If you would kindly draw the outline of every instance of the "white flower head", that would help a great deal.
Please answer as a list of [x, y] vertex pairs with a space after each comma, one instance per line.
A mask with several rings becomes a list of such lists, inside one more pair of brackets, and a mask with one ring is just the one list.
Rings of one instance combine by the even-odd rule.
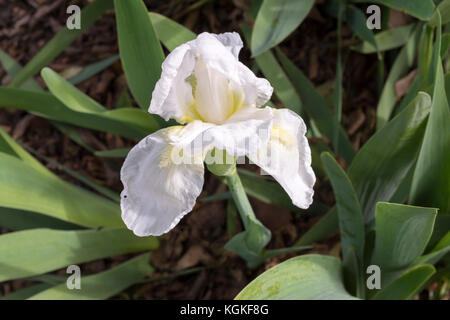
[[289, 195], [296, 206], [306, 209], [312, 202], [315, 175], [311, 167], [311, 152], [305, 135], [306, 127], [300, 116], [287, 109], [260, 108], [271, 98], [273, 89], [266, 79], [256, 77], [254, 73], [238, 60], [238, 54], [243, 45], [239, 35], [234, 32], [221, 34], [202, 33], [195, 39], [179, 46], [170, 53], [162, 65], [162, 74], [153, 91], [149, 112], [160, 115], [166, 120], [174, 119], [182, 125], [162, 129], [144, 138], [129, 152], [121, 170], [121, 178], [124, 188], [121, 194], [122, 217], [127, 227], [139, 236], [160, 235], [169, 231], [193, 208], [202, 189], [204, 180], [204, 161], [208, 150], [225, 150], [229, 155], [237, 157], [247, 156], [250, 160], [276, 179]]

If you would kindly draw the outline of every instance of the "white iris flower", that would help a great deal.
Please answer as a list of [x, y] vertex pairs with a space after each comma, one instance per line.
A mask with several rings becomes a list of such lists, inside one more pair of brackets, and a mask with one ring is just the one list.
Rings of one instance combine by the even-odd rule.
[[253, 72], [238, 60], [238, 54], [243, 45], [239, 35], [235, 33], [214, 34], [202, 33], [194, 40], [181, 45], [168, 55], [162, 66], [162, 74], [153, 91], [149, 112], [159, 115], [167, 120], [174, 119], [182, 125], [162, 129], [141, 140], [129, 153], [121, 170], [121, 178], [124, 188], [121, 197], [122, 218], [129, 229], [139, 236], [160, 235], [174, 228], [183, 216], [192, 210], [202, 189], [204, 181], [204, 166], [203, 161], [210, 150], [225, 150], [230, 155], [236, 157], [247, 156], [250, 160], [276, 179], [289, 195], [295, 205], [306, 210], [312, 202], [315, 175], [311, 167], [311, 152], [305, 135], [306, 127], [301, 117], [287, 109], [260, 108], [270, 99], [273, 89], [266, 79], [257, 78]]

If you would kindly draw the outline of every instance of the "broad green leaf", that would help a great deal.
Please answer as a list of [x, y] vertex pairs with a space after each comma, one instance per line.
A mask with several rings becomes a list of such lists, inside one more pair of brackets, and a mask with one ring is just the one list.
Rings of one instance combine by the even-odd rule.
[[435, 7], [433, 1], [434, 0], [421, 0], [417, 1], [407, 0], [350, 0], [354, 2], [373, 3], [381, 4], [394, 9], [402, 11], [417, 18], [421, 20], [429, 20], [432, 16], [434, 12]]
[[[419, 93], [415, 100], [413, 101], [384, 128], [371, 137], [361, 149], [353, 161], [348, 171], [348, 175], [357, 193], [365, 218], [366, 223], [372, 223], [375, 211], [375, 206], [378, 201], [387, 201], [398, 196], [397, 191], [415, 163], [424, 131], [425, 121], [430, 110], [431, 98], [425, 93]], [[304, 245], [321, 240], [338, 230], [337, 210], [334, 206], [327, 214], [305, 233], [296, 245]]]
[[0, 88], [0, 107], [11, 108], [28, 111], [39, 116], [49, 119], [71, 124], [82, 127], [101, 131], [114, 133], [132, 139], [140, 139], [160, 128], [156, 121], [146, 111], [135, 108], [124, 108], [95, 113], [76, 112], [68, 108], [55, 97], [51, 94], [34, 92], [19, 89], [7, 88]]
[[[108, 110], [72, 85], [71, 84], [49, 68], [43, 68], [42, 75], [52, 93], [65, 105], [70, 109], [76, 112], [95, 114], [110, 119], [114, 119], [128, 123], [133, 126], [139, 127], [144, 130], [148, 128], [155, 128], [157, 123], [150, 114], [144, 111], [133, 108], [124, 108], [113, 110]], [[145, 112], [146, 116], [142, 116]]]
[[[450, 167], [449, 163], [450, 159], [450, 110], [444, 86], [444, 79], [441, 61], [437, 58], [437, 70], [434, 83], [433, 98], [430, 115], [429, 117], [412, 182], [411, 191], [410, 203], [416, 205], [437, 207], [441, 210], [441, 214], [450, 213]], [[436, 51], [438, 54], [441, 48], [437, 48]]]
[[275, 46], [285, 39], [288, 35], [298, 27], [308, 14], [314, 4], [314, 0], [305, 0], [301, 1], [295, 0], [264, 0], [258, 12], [254, 27], [254, 31], [251, 38], [251, 45], [252, 55], [256, 56], [266, 51]]
[[441, 21], [442, 25], [444, 25], [450, 22], [450, 0], [442, 0], [437, 7], [438, 10], [435, 11], [430, 23], [437, 25], [438, 19], [437, 14], [438, 16], [438, 11], [441, 17]]
[[355, 157], [348, 170], [348, 175], [354, 186], [363, 211], [366, 224], [373, 220], [376, 202], [390, 200], [416, 161], [425, 128], [427, 117], [430, 111], [431, 101], [429, 94], [419, 92], [416, 98], [400, 113], [383, 128], [372, 136], [363, 146]]
[[145, 5], [142, 0], [114, 0], [120, 56], [126, 77], [131, 91], [136, 100], [141, 108], [147, 110], [149, 106], [153, 89], [160, 76], [161, 70], [161, 65], [164, 59], [164, 54], [157, 38], [151, 22]]
[[[411, 24], [394, 28], [379, 32], [375, 36], [375, 41], [380, 52], [386, 51], [400, 47], [406, 44], [416, 25], [413, 23]], [[370, 41], [365, 41], [360, 44], [356, 46], [352, 47], [352, 50], [362, 53], [366, 54], [375, 53], [377, 52], [376, 48]]]
[[[22, 66], [18, 63], [10, 56], [5, 52], [2, 50], [0, 50], [0, 62], [3, 67], [4, 70], [12, 77], [13, 77], [18, 73], [19, 73], [22, 68]], [[21, 88], [29, 90], [38, 91], [44, 91], [34, 79], [30, 78], [21, 85]]]
[[15, 231], [39, 228], [46, 228], [62, 230], [72, 230], [83, 229], [80, 226], [58, 219], [42, 214], [37, 213], [23, 210], [19, 210], [10, 208], [0, 207], [0, 226], [5, 227], [11, 230]]
[[[81, 138], [77, 130], [73, 128], [66, 124], [60, 123], [55, 122], [57, 121], [52, 121], [52, 123], [55, 127], [66, 135], [78, 144], [86, 149], [91, 152], [93, 152], [93, 149], [85, 143]], [[79, 75], [75, 77], [71, 83], [77, 83], [77, 82], [85, 79], [81, 77], [89, 77], [95, 72], [101, 71], [100, 69], [96, 69], [96, 64], [91, 65], [93, 66], [88, 66], [81, 71]], [[10, 64], [5, 69], [8, 74], [13, 77], [23, 68], [23, 67], [10, 57], [8, 55]], [[34, 90], [34, 91], [45, 92], [34, 79], [30, 77], [20, 88]], [[0, 49], [0, 61], [2, 56], [2, 52]], [[27, 87], [26, 84], [31, 84]], [[105, 61], [109, 59], [108, 57]], [[98, 63], [101, 64], [102, 62]]]
[[405, 203], [409, 195], [410, 188], [412, 180], [412, 178], [414, 170], [414, 165], [413, 165], [403, 180], [399, 185], [397, 189], [390, 199], [389, 202], [396, 203]]
[[[304, 104], [304, 107], [314, 120], [322, 134], [328, 137], [331, 142], [334, 143], [333, 134], [333, 123], [334, 121], [330, 106], [318, 92], [314, 86], [298, 67], [292, 63], [278, 48], [277, 50], [277, 55], [286, 72], [300, 96]], [[341, 127], [339, 131], [340, 135], [338, 145], [334, 145], [334, 148], [339, 150], [347, 163], [351, 163], [355, 153], [350, 141], [344, 130]]]
[[325, 169], [332, 185], [336, 200], [343, 256], [344, 264], [344, 268], [349, 274], [349, 278], [356, 279], [355, 286], [351, 292], [358, 292], [358, 297], [365, 291], [361, 289], [362, 282], [360, 278], [360, 272], [362, 269], [364, 258], [364, 243], [365, 239], [364, 222], [361, 208], [356, 193], [350, 180], [344, 171], [329, 153], [322, 153], [321, 158]]
[[153, 268], [149, 263], [150, 253], [139, 256], [106, 271], [96, 274], [82, 277], [81, 282], [81, 289], [73, 290], [68, 289], [67, 284], [63, 283], [48, 289], [30, 297], [29, 300], [97, 300], [109, 298], [119, 293], [134, 284], [138, 283], [146, 276], [153, 272]]
[[312, 254], [308, 254], [293, 258], [281, 263], [274, 267], [264, 272], [249, 284], [239, 293], [235, 299], [240, 300], [342, 300], [357, 299], [345, 291], [342, 276], [342, 267], [340, 261], [336, 258], [329, 256], [325, 256]]
[[111, 8], [113, 4], [113, 0], [97, 0], [92, 2], [82, 9], [80, 18], [81, 22], [81, 28], [70, 30], [66, 27], [65, 27], [42, 48], [27, 64], [17, 75], [9, 85], [9, 86], [18, 88], [27, 80], [39, 72], [43, 67], [47, 65], [62, 52], [82, 33], [88, 28], [107, 10]]
[[106, 111], [106, 109], [101, 105], [84, 93], [79, 90], [58, 74], [49, 68], [46, 67], [41, 70], [41, 75], [50, 91], [63, 103], [69, 108], [77, 112], [93, 113], [97, 113]]
[[336, 202], [341, 236], [342, 248], [344, 254], [349, 246], [354, 246], [358, 258], [361, 263], [363, 261], [364, 241], [364, 224], [362, 212], [355, 190], [349, 178], [333, 157], [328, 153], [323, 153], [321, 157], [323, 164], [331, 183], [336, 198]]
[[33, 157], [26, 151], [13, 139], [0, 127], [0, 152], [5, 153], [18, 158], [22, 160], [28, 164], [41, 172], [45, 174], [53, 175], [49, 170]]
[[381, 129], [389, 120], [392, 112], [397, 102], [397, 97], [395, 91], [395, 83], [405, 75], [412, 66], [416, 55], [416, 51], [418, 32], [412, 32], [408, 39], [408, 41], [398, 54], [391, 68], [388, 76], [385, 82], [377, 107], [377, 130]]
[[401, 270], [406, 268], [422, 254], [431, 236], [437, 212], [438, 209], [379, 202], [376, 207], [375, 231], [376, 233], [374, 253], [372, 259], [372, 264], [378, 265], [383, 272], [382, 285], [389, 283], [390, 278], [388, 272], [401, 272]]
[[120, 215], [120, 209], [118, 205], [111, 201], [72, 185], [53, 175], [45, 174], [19, 159], [6, 154], [0, 153], [0, 206], [3, 207], [24, 210], [36, 212], [86, 227], [121, 226], [123, 225]]
[[0, 300], [23, 300], [27, 299], [32, 296], [51, 287], [51, 285], [46, 283], [39, 283], [41, 284], [37, 284], [21, 289], [18, 290], [6, 295], [7, 296], [0, 297]]
[[[302, 113], [302, 102], [293, 85], [277, 61], [273, 54], [269, 51], [267, 51], [255, 57], [256, 62], [264, 75], [267, 78], [274, 89], [274, 93], [286, 107], [301, 115]], [[248, 43], [252, 32], [250, 27], [246, 25], [241, 25], [241, 29], [243, 32]]]
[[162, 15], [153, 12], [149, 12], [149, 16], [158, 38], [170, 52], [178, 46], [188, 41], [192, 40], [196, 38], [196, 34], [180, 24]]
[[0, 236], [0, 246], [2, 250], [0, 257], [0, 281], [4, 281], [32, 276], [56, 270], [69, 265], [82, 263], [111, 256], [129, 253], [156, 249], [159, 244], [157, 238], [151, 237], [138, 237], [126, 228], [106, 228], [99, 230], [64, 231], [45, 229], [35, 229], [4, 234]]
[[374, 296], [370, 299], [379, 300], [407, 300], [412, 298], [418, 291], [422, 286], [436, 271], [434, 267], [430, 265], [420, 265], [409, 270], [398, 278], [382, 289]]

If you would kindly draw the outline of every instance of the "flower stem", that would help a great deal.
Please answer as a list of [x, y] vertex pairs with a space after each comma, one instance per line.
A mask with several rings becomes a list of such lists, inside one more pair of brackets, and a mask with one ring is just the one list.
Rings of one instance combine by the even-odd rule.
[[225, 177], [227, 184], [228, 185], [232, 195], [232, 197], [237, 207], [246, 230], [249, 227], [250, 219], [256, 219], [256, 218], [241, 181], [239, 176], [236, 170], [230, 175]]

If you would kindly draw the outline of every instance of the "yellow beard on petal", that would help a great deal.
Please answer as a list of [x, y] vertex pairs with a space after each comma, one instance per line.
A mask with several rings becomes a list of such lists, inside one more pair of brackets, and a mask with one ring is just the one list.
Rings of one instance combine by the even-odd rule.
[[271, 134], [271, 138], [270, 138], [272, 142], [277, 142], [284, 146], [285, 148], [290, 149], [296, 146], [296, 141], [295, 137], [293, 137], [291, 133], [280, 127], [274, 126], [272, 128]]

